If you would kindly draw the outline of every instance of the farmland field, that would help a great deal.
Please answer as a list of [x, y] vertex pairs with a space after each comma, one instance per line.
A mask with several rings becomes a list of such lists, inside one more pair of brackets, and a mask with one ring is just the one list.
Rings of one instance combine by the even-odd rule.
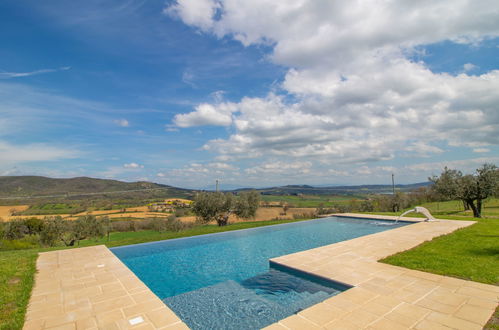
[[338, 195], [302, 195], [298, 196], [290, 195], [262, 195], [261, 197], [262, 201], [266, 202], [275, 203], [286, 203], [295, 207], [312, 207], [316, 208], [323, 204], [324, 207], [330, 207], [334, 205], [349, 204], [351, 200], [365, 200], [367, 196], [363, 195], [340, 196]]

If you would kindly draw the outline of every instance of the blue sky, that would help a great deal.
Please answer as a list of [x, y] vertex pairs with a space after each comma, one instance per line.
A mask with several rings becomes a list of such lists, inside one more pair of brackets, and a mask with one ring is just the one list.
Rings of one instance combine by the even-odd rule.
[[92, 176], [130, 181], [145, 180], [186, 187], [206, 187], [218, 179], [227, 186], [265, 186], [277, 184], [354, 184], [389, 183], [394, 172], [399, 183], [421, 182], [446, 166], [470, 171], [485, 162], [499, 163], [499, 5], [493, 1], [418, 3], [367, 2], [294, 0], [284, 3], [230, 0], [152, 1], [35, 1], [3, 0], [0, 9], [0, 175], [45, 175], [55, 177]]

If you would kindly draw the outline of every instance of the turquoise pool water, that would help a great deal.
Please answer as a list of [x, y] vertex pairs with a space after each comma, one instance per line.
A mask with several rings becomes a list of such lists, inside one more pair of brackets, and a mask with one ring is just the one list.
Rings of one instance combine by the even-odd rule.
[[112, 248], [112, 252], [119, 258], [162, 300], [193, 329], [258, 329], [321, 301], [348, 288], [331, 282], [322, 281], [316, 278], [269, 267], [269, 259], [275, 257], [334, 243], [403, 226], [408, 224], [364, 219], [333, 217], [321, 219], [206, 235]]

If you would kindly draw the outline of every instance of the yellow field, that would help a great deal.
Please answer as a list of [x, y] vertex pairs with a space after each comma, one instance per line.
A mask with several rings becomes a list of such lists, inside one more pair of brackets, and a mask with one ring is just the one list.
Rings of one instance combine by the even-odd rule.
[[12, 212], [17, 212], [26, 210], [29, 206], [29, 205], [13, 205], [8, 206], [0, 206], [0, 217], [9, 216], [10, 216]]
[[[121, 212], [121, 210], [103, 210], [87, 212], [82, 212], [74, 215], [68, 214], [57, 214], [68, 220], [74, 220], [79, 216], [88, 214], [95, 215], [106, 215], [113, 219], [114, 218], [134, 218], [141, 219], [155, 217], [166, 217], [170, 215], [170, 213], [157, 212], [150, 212], [147, 206], [125, 208], [125, 212]], [[286, 214], [283, 214], [283, 209], [280, 207], [260, 207], [257, 211], [256, 217], [252, 221], [263, 221], [275, 219], [292, 219], [295, 214], [314, 213], [316, 208], [291, 208], [287, 210]], [[6, 221], [25, 218], [34, 217], [42, 218], [48, 216], [57, 216], [55, 215], [40, 215], [18, 216], [11, 216], [11, 210], [24, 211], [30, 206], [26, 205], [17, 205], [15, 206], [0, 206], [0, 218]], [[179, 219], [185, 222], [194, 222], [197, 218], [194, 216], [186, 216]], [[235, 216], [230, 216], [230, 222], [239, 222], [245, 220], [239, 219]], [[174, 199], [178, 201], [183, 199]]]

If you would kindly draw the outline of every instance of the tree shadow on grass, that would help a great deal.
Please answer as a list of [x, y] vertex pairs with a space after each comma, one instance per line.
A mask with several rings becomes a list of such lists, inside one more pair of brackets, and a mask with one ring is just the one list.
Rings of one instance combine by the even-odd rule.
[[490, 247], [492, 248], [473, 249], [467, 250], [471, 253], [478, 256], [495, 256], [499, 258], [499, 247]]

